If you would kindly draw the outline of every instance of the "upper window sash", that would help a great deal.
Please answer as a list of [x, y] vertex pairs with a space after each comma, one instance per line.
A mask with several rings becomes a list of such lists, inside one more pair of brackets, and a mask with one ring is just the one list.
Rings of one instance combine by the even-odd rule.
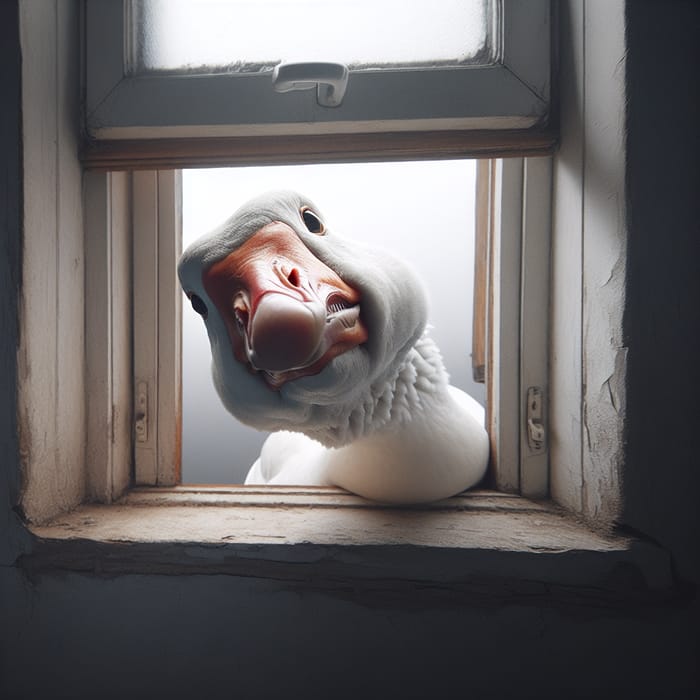
[[318, 106], [314, 90], [275, 93], [270, 73], [195, 75], [133, 75], [128, 72], [130, 0], [91, 0], [85, 3], [86, 50], [85, 125], [88, 142], [127, 139], [275, 136], [297, 136], [327, 134], [371, 134], [392, 132], [526, 130], [547, 126], [550, 98], [551, 9], [549, 0], [492, 0], [495, 45], [491, 64], [469, 65], [462, 67], [351, 71], [347, 92], [340, 107]]

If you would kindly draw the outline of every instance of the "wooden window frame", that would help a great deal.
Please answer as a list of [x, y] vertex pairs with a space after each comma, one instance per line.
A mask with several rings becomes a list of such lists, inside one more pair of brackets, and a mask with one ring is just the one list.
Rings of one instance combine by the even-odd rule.
[[[63, 109], [53, 121], [59, 145], [55, 151], [42, 150], [43, 140], [26, 149], [25, 170], [40, 184], [60, 172], [61, 178], [52, 188], [56, 197], [65, 198], [64, 192], [71, 192], [71, 201], [56, 208], [57, 226], [63, 241], [57, 250], [65, 254], [47, 257], [48, 249], [31, 234], [25, 249], [27, 280], [35, 280], [34, 269], [48, 269], [55, 257], [56, 269], [49, 269], [48, 278], [55, 278], [62, 313], [46, 319], [37, 312], [34, 287], [27, 287], [28, 350], [23, 353], [35, 366], [21, 393], [22, 438], [28, 449], [23, 506], [33, 517], [70, 507], [85, 498], [108, 502], [118, 499], [133, 480], [133, 431], [140, 408], [133, 387], [134, 360], [130, 352], [132, 313], [131, 287], [132, 281], [133, 213], [139, 209], [132, 196], [135, 191], [143, 194], [143, 187], [132, 184], [136, 174], [88, 168], [83, 177], [83, 203], [80, 207], [78, 144], [73, 112]], [[53, 8], [53, 15], [32, 4], [24, 18], [31, 24], [33, 41], [40, 34], [54, 53], [28, 54], [24, 64], [27, 133], [43, 133], [42, 115], [54, 113], [77, 87], [77, 71], [69, 70], [77, 55], [75, 8]], [[85, 401], [70, 419], [70, 441], [63, 439], [66, 462], [54, 463], [51, 450], [39, 450], [40, 432], [52, 420], [39, 409], [46, 384], [40, 370], [61, 369], [54, 379], [56, 400], [65, 395], [63, 363], [73, 380], [73, 396], [81, 395], [83, 385]], [[52, 362], [35, 333], [44, 333], [48, 323], [62, 329], [67, 320], [82, 318], [79, 308], [84, 308], [84, 318], [79, 328], [67, 327], [62, 337], [75, 337], [70, 354], [62, 350]], [[178, 428], [168, 427], [171, 435], [158, 441], [161, 446], [168, 445], [155, 483], [169, 484], [177, 481]], [[160, 416], [168, 416], [171, 425], [177, 425], [177, 377], [171, 373], [171, 386], [146, 397], [151, 407], [170, 395], [170, 407], [158, 411]], [[448, 133], [437, 153], [428, 137], [423, 147], [422, 157], [464, 156]], [[50, 225], [44, 210], [28, 197], [26, 229], [31, 232]], [[507, 219], [516, 237], [522, 234], [522, 199], [518, 199], [514, 214]], [[520, 466], [514, 466], [513, 477], [497, 482], [502, 489], [520, 490]], [[416, 152], [393, 145], [391, 152], [396, 159], [411, 158]], [[55, 407], [53, 425], [58, 436], [67, 417]], [[158, 348], [177, 354], [177, 344], [158, 340]], [[58, 75], [48, 70], [57, 56], [64, 62]], [[256, 151], [256, 141], [246, 138], [248, 158]], [[276, 161], [295, 160], [287, 153], [274, 151]], [[269, 162], [271, 150], [255, 154], [260, 162]], [[80, 251], [85, 254], [86, 276], [82, 283]], [[67, 266], [73, 258], [79, 275], [68, 275]], [[67, 257], [66, 241], [82, 249]], [[518, 342], [520, 327], [511, 325], [511, 337]], [[347, 152], [354, 160], [363, 159], [349, 144]], [[209, 161], [189, 159], [189, 165], [206, 165]], [[152, 484], [154, 464], [144, 471]], [[159, 428], [150, 425], [150, 435], [159, 435]], [[60, 74], [60, 89], [50, 87]], [[151, 228], [161, 214], [151, 215]], [[518, 399], [518, 386], [509, 393]], [[138, 235], [136, 245], [147, 245]], [[164, 149], [173, 145], [164, 138]], [[71, 474], [67, 488], [65, 474]], [[543, 488], [531, 493], [544, 494]]]
[[182, 298], [176, 278], [176, 268], [181, 252], [181, 177], [179, 171], [139, 171], [131, 174], [132, 206], [131, 238], [133, 242], [133, 276], [132, 299], [133, 321], [133, 345], [134, 429], [133, 433], [134, 485], [173, 485], [180, 482], [181, 468], [181, 336]]
[[[310, 91], [275, 94], [268, 75], [131, 75], [128, 69], [128, 32], [129, 0], [92, 0], [84, 5], [85, 42], [84, 133], [82, 160], [88, 167], [112, 170], [131, 168], [170, 169], [197, 164], [201, 166], [290, 162], [334, 162], [388, 158], [420, 159], [425, 157], [528, 155], [551, 153], [557, 141], [550, 107], [551, 95], [552, 10], [550, 0], [493, 0], [496, 48], [491, 62], [487, 65], [419, 70], [365, 71], [352, 74], [346, 108], [320, 108]], [[536, 44], [528, 41], [534, 34], [541, 38]], [[443, 88], [435, 91], [436, 79]], [[392, 96], [404, 95], [399, 102]]]
[[[475, 278], [486, 277], [485, 329], [482, 342], [487, 390], [487, 422], [491, 444], [491, 465], [493, 480], [499, 490], [535, 498], [543, 498], [549, 495], [549, 457], [547, 437], [548, 355], [552, 164], [549, 158], [491, 160], [482, 166], [478, 198], [487, 203], [488, 212], [476, 216], [482, 231], [477, 238], [487, 238], [487, 262], [485, 270], [477, 271]], [[545, 431], [545, 441], [541, 448], [535, 450], [528, 439], [527, 416], [528, 391], [539, 387], [543, 398], [542, 419]]]
[[[174, 486], [180, 483], [181, 389], [180, 358], [181, 301], [175, 271], [181, 236], [181, 183], [178, 171], [140, 171], [129, 174], [88, 173], [88, 241], [112, 241], [111, 246], [94, 247], [90, 263], [97, 270], [118, 269], [88, 277], [88, 306], [99, 305], [106, 310], [91, 310], [87, 319], [94, 319], [95, 329], [88, 327], [89, 352], [100, 369], [134, 367], [129, 382], [133, 394], [129, 404], [113, 414], [111, 431], [91, 431], [91, 454], [106, 458], [93, 460], [95, 465], [104, 464], [110, 476], [96, 473], [91, 491], [107, 503], [119, 497], [130, 482], [137, 486]], [[550, 158], [481, 161], [477, 188], [488, 193], [477, 216], [481, 238], [485, 235], [487, 254], [476, 274], [483, 279], [488, 302], [478, 322], [488, 355], [486, 375], [488, 402], [487, 424], [491, 440], [490, 484], [501, 491], [539, 498], [548, 496], [548, 449], [532, 453], [525, 431], [525, 405], [528, 387], [539, 386], [547, 393], [547, 354], [551, 165]], [[103, 397], [91, 399], [97, 406], [115, 406], [115, 392], [119, 390], [122, 404], [126, 395], [118, 373], [112, 382], [94, 384], [104, 390]], [[123, 335], [101, 329], [129, 327], [128, 317], [133, 328], [133, 347], [122, 343]], [[130, 288], [132, 293], [109, 296], [109, 288]], [[120, 256], [113, 253], [117, 240], [121, 240]], [[131, 416], [132, 424], [122, 422], [125, 415]]]

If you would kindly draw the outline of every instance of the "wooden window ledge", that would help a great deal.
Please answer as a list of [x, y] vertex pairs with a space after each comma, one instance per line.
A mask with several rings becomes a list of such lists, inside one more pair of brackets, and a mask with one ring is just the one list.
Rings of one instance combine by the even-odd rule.
[[524, 604], [545, 599], [552, 605], [614, 607], [653, 604], [674, 594], [670, 558], [661, 547], [631, 537], [594, 532], [552, 505], [492, 491], [471, 491], [441, 502], [417, 507], [386, 507], [333, 488], [184, 486], [173, 488], [136, 488], [114, 505], [86, 505], [45, 525], [31, 527], [33, 538], [31, 551], [22, 557], [22, 566], [30, 577], [62, 570], [109, 577], [125, 574], [164, 575], [227, 575], [283, 582], [286, 588], [324, 590], [330, 594], [377, 600], [387, 605], [405, 602], [451, 600], [474, 604]]

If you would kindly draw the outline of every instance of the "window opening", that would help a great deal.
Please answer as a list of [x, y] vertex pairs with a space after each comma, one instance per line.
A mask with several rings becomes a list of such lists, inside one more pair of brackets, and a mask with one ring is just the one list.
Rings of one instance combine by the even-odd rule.
[[[471, 365], [476, 171], [476, 160], [231, 168], [183, 171], [183, 247], [216, 227], [248, 199], [270, 189], [295, 189], [310, 197], [318, 206], [329, 225], [344, 236], [393, 250], [415, 267], [426, 285], [430, 303], [429, 332], [440, 348], [452, 382], [485, 405], [485, 386], [473, 382]], [[222, 407], [210, 377], [210, 348], [203, 323], [188, 303], [183, 303], [183, 379], [182, 483], [241, 483], [267, 435], [242, 425]]]

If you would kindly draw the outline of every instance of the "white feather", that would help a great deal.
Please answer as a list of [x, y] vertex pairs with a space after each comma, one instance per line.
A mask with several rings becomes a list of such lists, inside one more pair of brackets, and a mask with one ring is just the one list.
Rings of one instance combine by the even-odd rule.
[[[212, 375], [225, 407], [244, 422], [261, 429], [278, 431], [269, 437], [246, 479], [246, 484], [299, 484], [336, 485], [371, 499], [393, 503], [415, 503], [445, 498], [479, 483], [485, 472], [489, 448], [482, 407], [471, 397], [450, 385], [438, 348], [425, 334], [427, 305], [422, 286], [411, 269], [386, 252], [364, 248], [329, 231], [324, 237], [308, 233], [299, 214], [304, 206], [318, 207], [296, 193], [270, 193], [244, 206], [219, 229], [190, 247], [183, 255], [178, 271], [184, 289], [201, 297], [210, 309], [206, 322], [212, 350]], [[289, 224], [312, 253], [361, 293], [362, 317], [369, 334], [367, 342], [334, 358], [320, 373], [290, 381], [274, 392], [258, 377], [251, 374], [233, 357], [224, 322], [204, 290], [201, 272], [248, 240], [257, 230], [275, 220]]]

